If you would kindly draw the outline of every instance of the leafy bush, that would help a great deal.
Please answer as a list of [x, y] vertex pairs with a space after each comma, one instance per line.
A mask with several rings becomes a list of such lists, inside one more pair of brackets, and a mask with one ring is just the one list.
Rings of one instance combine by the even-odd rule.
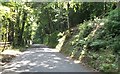
[[90, 44], [90, 47], [95, 50], [98, 49], [106, 47], [106, 41], [102, 40], [96, 40], [94, 41]]
[[90, 20], [89, 22], [85, 22], [82, 24], [80, 24], [79, 29], [80, 30], [79, 37], [83, 37], [83, 38], [87, 37], [93, 28], [93, 24]]
[[55, 31], [57, 32], [52, 33], [49, 38], [49, 42], [48, 40], [49, 43], [47, 45], [51, 47], [55, 47], [58, 43], [58, 36], [57, 36], [59, 32]]
[[108, 20], [108, 21], [105, 26], [107, 32], [113, 36], [114, 37], [119, 35], [120, 33], [120, 22], [119, 24], [120, 20], [119, 16], [120, 18], [119, 10], [117, 9], [115, 10], [114, 10], [110, 12], [108, 18], [107, 16]]
[[84, 48], [85, 49], [87, 50], [85, 56], [82, 58], [90, 58], [86, 60], [88, 62], [86, 63], [90, 65], [94, 68], [100, 71], [107, 72], [116, 72], [118, 69], [118, 64], [117, 66], [118, 61], [115, 59], [117, 59], [117, 55], [120, 55], [119, 53], [120, 51], [120, 23], [119, 25], [120, 18], [118, 18], [118, 10], [114, 10], [110, 12], [107, 17], [103, 18], [104, 19], [99, 19], [97, 18], [93, 21], [91, 21], [91, 20], [87, 22], [85, 21], [84, 23], [80, 24], [79, 25], [79, 33], [71, 38], [69, 38], [69, 41], [67, 40], [65, 45], [63, 45], [64, 50], [66, 50], [67, 54], [72, 54], [69, 56], [74, 55], [71, 57], [75, 57], [75, 59], [79, 59], [80, 55], [81, 57], [81, 52]]

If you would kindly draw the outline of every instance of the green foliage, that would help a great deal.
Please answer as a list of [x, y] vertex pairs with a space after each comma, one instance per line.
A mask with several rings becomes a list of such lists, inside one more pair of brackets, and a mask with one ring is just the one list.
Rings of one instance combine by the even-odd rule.
[[106, 18], [108, 18], [108, 22], [106, 23], [105, 27], [109, 34], [112, 34], [110, 35], [114, 37], [119, 35], [120, 33], [120, 28], [119, 24], [120, 26], [119, 22], [120, 20], [119, 16], [120, 16], [119, 12], [120, 10], [116, 9], [112, 11], [111, 11], [108, 17]]
[[[65, 33], [61, 36], [66, 36], [66, 40], [62, 47], [61, 52], [65, 53], [74, 58], [79, 59], [81, 60], [80, 55], [83, 54], [83, 58], [87, 57], [93, 60], [88, 60], [91, 65], [95, 68], [98, 68], [98, 70], [105, 71], [115, 71], [117, 70], [116, 59], [115, 61], [116, 55], [119, 55], [120, 42], [120, 27], [119, 20], [120, 22], [119, 14], [119, 10], [118, 10], [112, 7], [117, 5], [115, 4], [117, 3], [95, 2], [82, 2], [77, 3], [73, 2], [58, 2], [54, 3], [48, 2], [50, 3], [37, 3], [39, 2], [33, 3], [27, 3], [7, 2], [2, 2], [4, 3], [0, 3], [0, 37], [2, 41], [7, 41], [11, 42], [14, 46], [25, 46], [29, 44], [29, 40], [33, 40], [33, 43], [38, 43], [45, 44], [51, 47], [55, 47], [57, 45], [59, 36], [57, 36], [60, 32], [64, 32]], [[79, 34], [77, 31], [73, 32], [76, 28], [78, 29], [79, 28]], [[82, 53], [83, 49], [87, 54]], [[105, 56], [107, 52], [108, 56]], [[112, 9], [115, 9], [115, 10], [112, 11]], [[76, 26], [79, 24], [79, 27]]]
[[[79, 29], [81, 30], [79, 35], [81, 35], [78, 37], [83, 37], [84, 38], [89, 35], [89, 34], [93, 27], [92, 28], [93, 25], [92, 24], [94, 23], [90, 22], [84, 22], [82, 25], [81, 23]], [[89, 24], [89, 25], [88, 26], [88, 24]]]
[[[120, 30], [118, 15], [118, 10], [114, 9], [116, 10], [111, 11], [108, 15], [109, 16], [102, 18], [104, 19], [99, 19], [97, 18], [93, 20], [88, 21], [81, 24], [79, 24], [79, 29], [80, 31], [76, 35], [69, 39], [70, 41], [67, 40], [65, 44], [64, 46], [63, 44], [63, 48], [62, 52], [67, 52], [67, 54], [71, 54], [68, 56], [71, 56], [75, 58], [75, 59], [79, 59], [79, 58], [81, 55], [81, 51], [86, 49], [86, 55], [85, 53], [83, 58], [82, 56], [82, 61], [84, 62], [85, 60], [88, 61], [84, 63], [91, 65], [94, 68], [100, 71], [105, 72], [116, 72], [118, 70], [118, 66], [117, 64], [118, 62], [117, 57], [118, 59], [117, 55], [119, 55], [120, 42], [119, 28]], [[65, 47], [66, 46], [68, 47]]]
[[[116, 52], [119, 52], [119, 47], [120, 49], [119, 44], [120, 46], [119, 39], [120, 39], [119, 36], [119, 25], [118, 23], [114, 23], [120, 21], [117, 19], [118, 17], [119, 16], [115, 14], [119, 13], [117, 11], [119, 10], [113, 10], [113, 12], [112, 10], [106, 19], [100, 19], [93, 21], [91, 25], [92, 25], [92, 29], [88, 30], [90, 31], [88, 35], [87, 33], [87, 36], [81, 35], [84, 34], [86, 35], [87, 32], [84, 30], [82, 30], [83, 31], [85, 32], [81, 33], [81, 28], [81, 24], [80, 27], [80, 35], [79, 33], [80, 39], [78, 41], [79, 43], [77, 44], [79, 45], [83, 45], [82, 43], [86, 43], [84, 45], [86, 45], [88, 50], [89, 54], [87, 54], [87, 57], [90, 57], [91, 61], [88, 63], [92, 66], [97, 69], [101, 71], [109, 72], [116, 71], [118, 70], [117, 59], [116, 61], [117, 56], [115, 55], [119, 54]], [[81, 39], [85, 39], [84, 41], [86, 42], [81, 42], [80, 44]], [[95, 50], [97, 51], [92, 51], [89, 49]], [[85, 26], [86, 26], [86, 25], [82, 24]], [[104, 22], [103, 24], [101, 23]], [[89, 27], [91, 28], [90, 25]], [[90, 24], [86, 24], [88, 25]], [[85, 28], [87, 27], [83, 27]], [[107, 52], [107, 56], [106, 54]], [[113, 22], [114, 21], [116, 22]], [[102, 53], [99, 53], [100, 52]]]
[[105, 48], [107, 44], [107, 42], [103, 40], [96, 40], [90, 43], [90, 47], [95, 50], [102, 48]]
[[120, 45], [119, 39], [120, 41], [120, 34], [119, 36], [120, 31], [120, 27], [119, 24], [120, 26], [119, 21], [120, 21], [119, 16], [119, 11], [120, 10], [116, 9], [110, 12], [108, 18], [107, 16], [108, 20], [105, 25], [105, 30], [107, 33], [106, 37], [108, 37], [109, 41], [108, 39], [109, 45], [108, 47], [114, 49], [114, 52], [118, 54], [119, 50], [120, 51], [119, 47], [120, 48], [119, 44]]
[[[56, 3], [33, 3], [32, 6], [33, 9], [36, 8], [35, 11], [35, 16], [36, 16], [35, 18], [37, 19], [36, 22], [38, 25], [39, 26], [36, 31], [36, 36], [34, 36], [34, 39], [39, 38], [41, 39], [33, 41], [36, 42], [34, 41], [40, 42], [42, 40], [46, 39], [46, 36], [52, 37], [50, 35], [57, 31], [62, 32], [69, 28], [69, 27], [73, 27], [80, 23], [83, 23], [85, 19], [86, 20], [90, 20], [88, 19], [92, 18], [96, 16], [100, 16], [102, 14], [109, 11], [110, 9], [111, 11], [111, 5], [113, 5], [113, 3], [101, 3], [103, 2], [99, 3], [78, 3], [72, 2], [68, 3], [64, 2], [59, 3], [60, 2]], [[85, 35], [82, 37], [86, 37], [89, 33], [92, 28], [93, 28], [92, 25], [86, 25], [90, 22], [87, 22], [83, 24], [87, 24], [82, 26], [81, 27], [81, 31], [83, 31], [81, 35]], [[105, 9], [104, 8], [104, 4], [106, 5], [106, 9]], [[95, 7], [97, 7], [98, 5], [99, 9]], [[105, 11], [104, 13], [104, 9]], [[84, 40], [83, 38], [82, 40]], [[99, 13], [100, 12], [102, 13]]]
[[1, 22], [0, 20], [0, 22], [2, 26], [0, 28], [2, 31], [0, 31], [1, 32], [1, 36], [4, 36], [0, 38], [0, 40], [4, 41], [5, 43], [5, 41], [12, 42], [10, 43], [14, 46], [23, 46], [27, 44], [28, 44], [28, 40], [32, 39], [31, 38], [31, 30], [32, 32], [31, 27], [30, 23], [31, 25], [32, 23], [31, 16], [33, 11], [32, 10], [30, 7], [28, 7], [26, 3], [8, 2], [3, 2], [2, 4], [1, 2], [0, 8], [1, 6], [0, 10], [0, 14], [2, 14], [0, 17], [2, 20]]
[[[91, 66], [101, 71], [106, 72], [117, 72], [118, 68], [117, 62], [115, 61], [117, 61], [116, 58], [116, 57], [113, 53], [113, 51], [109, 51], [104, 49], [101, 49], [101, 51], [97, 52], [96, 53], [92, 51], [93, 52], [89, 51], [88, 55], [87, 53], [87, 58], [88, 56], [91, 60], [92, 59], [89, 63]], [[108, 55], [106, 55], [106, 54], [107, 51], [107, 54], [110, 54]]]
[[50, 35], [49, 39], [49, 43], [46, 45], [50, 45], [49, 46], [54, 48], [58, 43], [58, 36], [57, 36], [59, 32], [54, 32], [54, 33]]

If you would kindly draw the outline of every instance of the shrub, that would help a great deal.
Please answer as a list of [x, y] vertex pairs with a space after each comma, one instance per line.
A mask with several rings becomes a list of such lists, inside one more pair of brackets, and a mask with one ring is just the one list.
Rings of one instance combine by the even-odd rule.
[[118, 9], [114, 10], [108, 14], [110, 15], [106, 18], [108, 18], [108, 22], [106, 22], [105, 28], [108, 33], [112, 35], [112, 37], [118, 36], [120, 33], [120, 22], [119, 24], [120, 20], [120, 17], [119, 19], [120, 15], [118, 11]]

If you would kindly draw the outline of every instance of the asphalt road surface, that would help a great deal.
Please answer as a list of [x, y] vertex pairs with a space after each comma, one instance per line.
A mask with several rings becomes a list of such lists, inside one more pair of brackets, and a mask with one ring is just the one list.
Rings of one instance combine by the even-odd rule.
[[20, 55], [11, 61], [10, 63], [6, 64], [2, 70], [3, 74], [5, 72], [93, 72], [93, 71], [85, 67], [81, 64], [76, 63], [72, 60], [71, 60], [67, 57], [66, 57], [57, 50], [55, 49], [45, 47], [47, 46], [36, 44], [35, 44], [31, 46], [33, 47], [28, 49], [26, 49], [28, 50], [24, 52]]

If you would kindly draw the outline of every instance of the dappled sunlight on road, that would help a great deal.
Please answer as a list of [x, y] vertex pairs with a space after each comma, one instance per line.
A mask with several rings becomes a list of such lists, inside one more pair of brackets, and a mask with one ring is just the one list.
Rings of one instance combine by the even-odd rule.
[[31, 48], [29, 49], [21, 54], [21, 55], [16, 58], [8, 64], [3, 67], [5, 67], [4, 72], [7, 71], [23, 72], [89, 72], [89, 70], [85, 69], [82, 65], [78, 64], [76, 64], [71, 60], [66, 57], [65, 57], [61, 54], [56, 49], [46, 48]]

